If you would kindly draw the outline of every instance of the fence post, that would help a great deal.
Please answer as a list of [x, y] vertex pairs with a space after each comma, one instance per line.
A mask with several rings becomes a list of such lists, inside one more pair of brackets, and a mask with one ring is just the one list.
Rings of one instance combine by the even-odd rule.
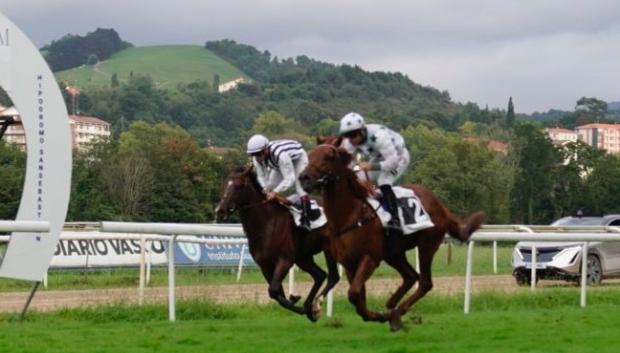
[[146, 257], [145, 250], [146, 244], [144, 235], [140, 235], [140, 246], [141, 248], [140, 253], [139, 276], [139, 306], [143, 305], [144, 300], [145, 280], [145, 267]]
[[237, 276], [236, 281], [239, 282], [240, 280], [243, 267], [244, 263], [245, 248], [245, 244], [243, 244], [240, 251], [240, 260], [239, 260]]
[[534, 245], [532, 245], [531, 252], [531, 288], [530, 286], [531, 291], [534, 291], [536, 287], [537, 265], [537, 247]]
[[289, 286], [288, 290], [289, 292], [289, 296], [294, 294], [295, 280], [295, 273], [294, 275], [295, 267], [297, 266], [293, 265], [289, 270]]
[[493, 270], [494, 274], [496, 274], [498, 273], [497, 264], [497, 241], [493, 241]]
[[145, 285], [150, 285], [151, 280], [151, 276], [152, 256], [152, 251], [153, 241], [149, 241], [147, 242], [148, 256], [148, 260], [146, 264], [146, 279]]
[[174, 322], [176, 319], [176, 308], [175, 285], [175, 252], [174, 243], [176, 239], [177, 235], [172, 235], [169, 240], [168, 257], [168, 277], [169, 291], [168, 295], [169, 299], [169, 321]]
[[588, 246], [589, 246], [588, 242], [584, 242], [582, 248], [582, 253], [581, 276], [581, 292], [580, 303], [581, 307], [586, 307], [586, 297], [587, 293], [586, 289], [587, 285], [587, 274], [588, 270], [587, 268]]
[[464, 305], [464, 313], [467, 314], [470, 312], [471, 290], [472, 275], [473, 255], [473, 250], [475, 242], [470, 240], [468, 246], [467, 255], [466, 272], [465, 291], [464, 296], [465, 294]]

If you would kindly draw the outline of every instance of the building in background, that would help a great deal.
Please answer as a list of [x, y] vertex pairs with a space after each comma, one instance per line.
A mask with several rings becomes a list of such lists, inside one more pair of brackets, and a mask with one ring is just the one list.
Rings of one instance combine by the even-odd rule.
[[597, 149], [602, 149], [613, 154], [620, 154], [620, 125], [616, 124], [609, 124], [594, 123], [576, 127], [576, 132], [580, 140]]
[[106, 139], [111, 135], [111, 124], [98, 118], [85, 116], [73, 115], [69, 116], [70, 129], [72, 137], [72, 144], [73, 148], [82, 149], [87, 148], [88, 145], [97, 140]]
[[554, 144], [559, 145], [563, 145], [568, 142], [576, 142], [578, 139], [578, 135], [576, 131], [566, 129], [562, 128], [545, 128], [544, 131], [547, 134]]
[[[73, 115], [69, 115], [69, 121], [73, 149], [83, 150], [87, 148], [90, 144], [96, 140], [109, 138], [111, 134], [111, 124], [98, 118], [92, 117]], [[26, 141], [25, 134], [18, 111], [13, 106], [0, 112], [0, 118], [4, 121], [13, 121], [6, 129], [4, 136], [5, 141], [18, 146], [22, 151], [26, 151]]]
[[248, 82], [243, 78], [237, 78], [226, 82], [219, 85], [218, 88], [219, 93], [222, 93], [236, 88], [239, 84]]

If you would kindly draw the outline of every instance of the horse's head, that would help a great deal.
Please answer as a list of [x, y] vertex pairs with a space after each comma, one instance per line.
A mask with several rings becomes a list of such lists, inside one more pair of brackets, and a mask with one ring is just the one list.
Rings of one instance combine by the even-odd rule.
[[337, 147], [341, 145], [343, 138], [340, 136], [318, 136], [316, 137], [317, 145], [323, 145], [323, 144], [327, 145], [331, 145]]
[[348, 152], [331, 144], [320, 144], [311, 151], [308, 157], [309, 163], [303, 172], [298, 176], [304, 190], [312, 191], [326, 186], [330, 183], [338, 180], [351, 161], [352, 157]]
[[219, 222], [225, 221], [229, 218], [230, 214], [240, 207], [252, 201], [252, 197], [256, 198], [256, 197], [260, 192], [251, 167], [243, 168], [238, 168], [227, 177], [222, 197], [220, 202], [216, 208], [216, 220]]

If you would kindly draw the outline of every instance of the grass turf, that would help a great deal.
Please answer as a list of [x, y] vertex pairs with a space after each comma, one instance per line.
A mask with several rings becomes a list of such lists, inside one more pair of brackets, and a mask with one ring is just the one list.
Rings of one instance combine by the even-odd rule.
[[[578, 290], [573, 288], [558, 289], [554, 288], [531, 293], [524, 291], [509, 296], [492, 293], [476, 295], [470, 315], [462, 314], [462, 296], [430, 296], [422, 300], [406, 318], [407, 330], [391, 334], [386, 324], [366, 323], [356, 316], [350, 304], [341, 299], [336, 302], [336, 318], [322, 318], [316, 325], [303, 318], [287, 312], [273, 304], [263, 306], [245, 305], [216, 305], [206, 302], [180, 302], [177, 323], [166, 322], [166, 306], [156, 305], [140, 307], [120, 306], [109, 306], [92, 309], [74, 309], [51, 313], [33, 313], [24, 321], [17, 321], [14, 315], [0, 315], [0, 352], [202, 352], [206, 351], [229, 352], [431, 352], [437, 353], [446, 352], [617, 352], [620, 348], [620, 336], [616, 333], [620, 323], [620, 288], [597, 288], [589, 292], [590, 305], [585, 309], [578, 306]], [[382, 303], [382, 299], [374, 298], [370, 303], [376, 308]]]

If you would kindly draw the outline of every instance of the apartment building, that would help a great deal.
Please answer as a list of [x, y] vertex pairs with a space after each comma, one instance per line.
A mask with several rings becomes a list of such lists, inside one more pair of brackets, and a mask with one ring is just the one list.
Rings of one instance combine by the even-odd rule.
[[590, 124], [579, 126], [575, 130], [580, 140], [595, 148], [605, 150], [609, 153], [616, 154], [620, 154], [620, 124], [609, 124], [593, 123]]
[[[98, 118], [85, 116], [73, 115], [69, 115], [69, 122], [73, 148], [83, 150], [92, 142], [97, 139], [101, 139], [108, 138], [111, 133], [111, 124]], [[22, 151], [26, 151], [26, 141], [25, 134], [18, 111], [13, 106], [0, 112], [2, 119], [11, 119], [15, 122], [8, 126], [3, 137], [6, 142], [17, 145]]]

